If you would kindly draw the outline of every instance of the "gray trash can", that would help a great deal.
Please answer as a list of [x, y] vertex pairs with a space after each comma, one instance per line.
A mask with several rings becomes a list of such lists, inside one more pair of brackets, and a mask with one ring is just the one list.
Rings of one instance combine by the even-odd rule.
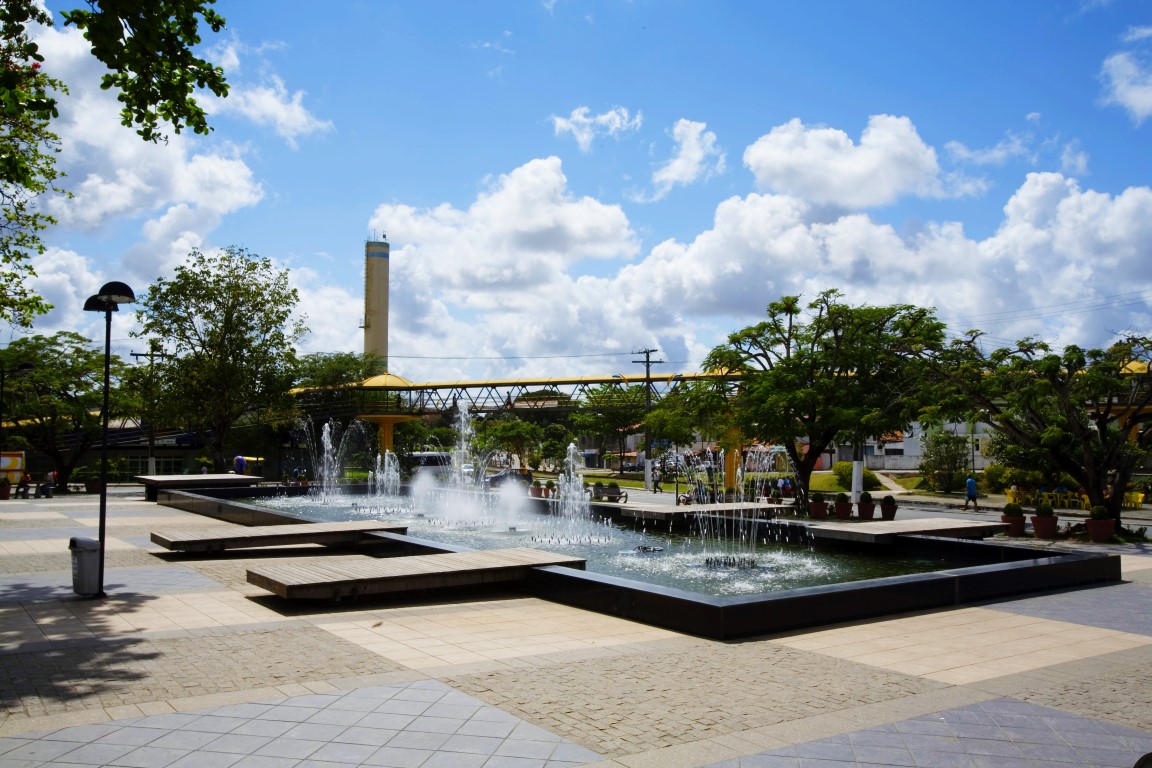
[[72, 556], [73, 589], [76, 594], [87, 596], [96, 595], [99, 591], [99, 557], [100, 541], [93, 539], [78, 537], [71, 537], [69, 545]]

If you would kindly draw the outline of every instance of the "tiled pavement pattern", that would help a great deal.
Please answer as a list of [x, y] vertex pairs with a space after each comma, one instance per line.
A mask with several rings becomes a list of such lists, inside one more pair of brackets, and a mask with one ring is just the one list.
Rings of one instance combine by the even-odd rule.
[[233, 766], [237, 768], [352, 765], [463, 768], [474, 766], [574, 766], [598, 759], [598, 755], [433, 680], [404, 684], [360, 688], [349, 692], [305, 695], [89, 725], [67, 727], [43, 733], [0, 739], [0, 764], [35, 766], [98, 765], [150, 767], [155, 766]]
[[49, 765], [198, 766], [549, 766], [581, 763], [615, 767], [932, 765], [950, 766], [1131, 765], [1152, 747], [1152, 558], [1139, 548], [1124, 548], [1126, 584], [892, 618], [732, 643], [708, 641], [514, 595], [471, 595], [445, 604], [395, 601], [305, 607], [284, 603], [244, 583], [244, 568], [256, 561], [320, 557], [318, 547], [195, 559], [158, 552], [148, 541], [148, 530], [218, 523], [144, 502], [138, 493], [109, 499], [108, 599], [93, 602], [72, 596], [68, 536], [96, 537], [95, 500], [82, 497], [0, 503], [0, 768]]

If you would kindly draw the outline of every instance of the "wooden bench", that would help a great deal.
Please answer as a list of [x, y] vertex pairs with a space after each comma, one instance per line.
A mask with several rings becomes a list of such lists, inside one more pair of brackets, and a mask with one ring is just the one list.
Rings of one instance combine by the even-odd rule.
[[618, 487], [606, 487], [598, 483], [592, 487], [591, 498], [594, 501], [609, 501], [627, 503], [628, 497], [627, 492], [622, 490]]
[[151, 532], [150, 537], [152, 542], [168, 549], [189, 552], [214, 552], [229, 549], [265, 547], [307, 543], [331, 545], [356, 543], [366, 538], [368, 533], [382, 531], [405, 534], [407, 527], [381, 522], [349, 521], [351, 522], [311, 523], [259, 526], [215, 526], [196, 529], [160, 531]]
[[583, 569], [586, 559], [528, 548], [505, 549], [332, 562], [314, 562], [291, 564], [274, 564], [248, 569], [247, 582], [290, 599], [337, 599], [422, 589], [451, 588], [469, 585], [523, 581], [533, 566], [559, 565]]

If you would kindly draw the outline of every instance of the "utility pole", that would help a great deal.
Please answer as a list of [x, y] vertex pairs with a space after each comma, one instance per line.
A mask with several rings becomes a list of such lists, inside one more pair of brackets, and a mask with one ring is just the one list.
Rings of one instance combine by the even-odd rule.
[[[645, 416], [646, 418], [651, 408], [651, 366], [655, 364], [664, 364], [664, 360], [652, 360], [650, 356], [658, 350], [650, 348], [634, 351], [633, 354], [644, 355], [644, 359], [631, 361], [635, 364], [643, 364], [645, 368]], [[649, 430], [647, 422], [645, 418], [643, 437], [645, 449], [644, 476], [645, 490], [652, 490], [652, 485], [651, 479], [652, 473], [651, 450]]]
[[[163, 359], [171, 356], [158, 348], [156, 341], [152, 339], [150, 351], [145, 353], [129, 352], [133, 358], [149, 357], [148, 390], [145, 396], [151, 401], [150, 406], [154, 401], [154, 383], [153, 366], [156, 357]], [[155, 427], [152, 419], [148, 421], [148, 475], [156, 475], [155, 447]]]

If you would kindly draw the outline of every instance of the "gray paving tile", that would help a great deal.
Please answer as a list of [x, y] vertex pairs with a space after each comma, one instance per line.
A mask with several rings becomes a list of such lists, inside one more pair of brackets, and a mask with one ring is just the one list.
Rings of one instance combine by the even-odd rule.
[[103, 744], [88, 743], [77, 746], [73, 745], [73, 749], [59, 758], [63, 761], [87, 765], [94, 765], [101, 766], [112, 762], [137, 748], [129, 745]]
[[118, 728], [112, 732], [96, 740], [97, 743], [105, 743], [141, 746], [149, 744], [162, 736], [162, 732], [155, 729], [143, 728], [132, 726]]
[[257, 750], [255, 754], [274, 757], [305, 759], [326, 743], [322, 741], [309, 741], [297, 739], [277, 738]]
[[139, 747], [117, 759], [113, 765], [129, 768], [164, 768], [189, 754], [190, 750], [144, 746]]
[[373, 745], [366, 745], [346, 743], [328, 743], [310, 755], [309, 760], [342, 763], [349, 763], [358, 765], [377, 751], [380, 747]]
[[196, 750], [220, 737], [219, 734], [201, 731], [197, 732], [191, 731], [173, 730], [154, 740], [150, 745], [156, 747]]
[[59, 742], [37, 739], [16, 747], [5, 754], [4, 759], [12, 760], [52, 761], [75, 749], [77, 744], [69, 742]]
[[226, 734], [202, 746], [202, 750], [214, 752], [225, 752], [246, 755], [255, 753], [261, 748], [272, 741], [273, 737], [239, 734]]
[[278, 757], [272, 757], [254, 755], [250, 756], [246, 756], [237, 762], [233, 764], [232, 768], [294, 768], [298, 765], [300, 761]]
[[376, 728], [363, 728], [354, 726], [347, 729], [334, 739], [332, 743], [343, 743], [369, 745], [379, 747], [386, 745], [399, 731], [395, 730]]
[[292, 722], [273, 720], [249, 720], [232, 731], [233, 734], [238, 734], [260, 736], [277, 737], [281, 736], [296, 725]]
[[386, 746], [379, 749], [363, 761], [363, 765], [380, 766], [388, 768], [418, 768], [433, 754], [432, 750], [415, 748]]
[[1135, 583], [1123, 583], [1105, 586], [1037, 596], [987, 604], [986, 607], [1018, 614], [1087, 625], [1152, 636], [1152, 586]]
[[466, 753], [492, 755], [500, 746], [505, 739], [497, 737], [462, 735], [457, 734], [452, 736], [441, 746], [440, 750]]
[[553, 742], [548, 742], [525, 740], [504, 740], [494, 753], [495, 755], [539, 759], [549, 759], [557, 750], [559, 745]]
[[300, 723], [284, 733], [283, 738], [327, 742], [337, 737], [345, 730], [346, 726], [305, 723]]
[[[793, 745], [731, 761], [716, 763], [709, 768], [759, 766], [864, 765], [902, 765], [938, 768], [993, 766], [997, 768], [1035, 768], [1063, 764], [1128, 767], [1152, 748], [1152, 735], [1111, 723], [1092, 720], [1034, 704], [1007, 699], [998, 699], [815, 741]], [[851, 744], [851, 754], [845, 751], [844, 744]]]
[[168, 768], [230, 768], [244, 756], [224, 753], [215, 753], [195, 752], [184, 757], [171, 764]]

